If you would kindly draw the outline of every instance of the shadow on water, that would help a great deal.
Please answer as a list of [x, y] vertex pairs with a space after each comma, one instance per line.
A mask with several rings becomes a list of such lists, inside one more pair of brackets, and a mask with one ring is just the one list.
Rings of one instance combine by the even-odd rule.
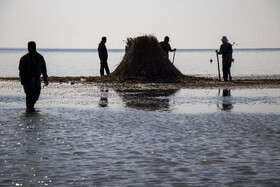
[[170, 96], [174, 95], [178, 90], [179, 89], [171, 89], [165, 90], [161, 89], [158, 89], [154, 90], [116, 90], [117, 94], [121, 97], [124, 103], [127, 107], [143, 110], [152, 111], [170, 111]]
[[[220, 103], [217, 103], [217, 107], [221, 110], [224, 111], [230, 111], [234, 108], [233, 105], [232, 101], [231, 100], [231, 89], [223, 89], [222, 92], [222, 102], [220, 107]], [[218, 92], [218, 96], [220, 96], [221, 92], [220, 94], [221, 90], [219, 88]]]
[[21, 123], [25, 128], [30, 130], [31, 129], [41, 129], [48, 128], [49, 126], [48, 122], [54, 119], [50, 118], [51, 117], [38, 109], [34, 109], [36, 110], [33, 112], [23, 111], [21, 115], [20, 114], [18, 123]]

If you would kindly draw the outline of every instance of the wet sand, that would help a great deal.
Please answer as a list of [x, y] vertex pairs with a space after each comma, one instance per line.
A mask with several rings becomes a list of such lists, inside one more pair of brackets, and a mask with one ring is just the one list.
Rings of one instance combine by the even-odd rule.
[[[97, 86], [101, 84], [116, 89], [173, 89], [188, 88], [195, 89], [218, 88], [235, 88], [244, 89], [253, 88], [257, 89], [268, 88], [280, 88], [280, 75], [272, 75], [268, 76], [242, 76], [234, 77], [232, 81], [224, 82], [225, 81], [220, 81], [216, 78], [210, 78], [191, 76], [184, 76], [175, 82], [165, 83], [161, 80], [151, 82], [145, 81], [138, 77], [128, 79], [124, 79], [120, 80], [118, 77], [108, 76], [98, 77], [100, 76], [80, 77], [61, 77], [53, 76], [49, 77], [49, 82], [61, 83], [80, 84], [91, 84]], [[1, 77], [0, 81], [19, 81], [19, 77]]]

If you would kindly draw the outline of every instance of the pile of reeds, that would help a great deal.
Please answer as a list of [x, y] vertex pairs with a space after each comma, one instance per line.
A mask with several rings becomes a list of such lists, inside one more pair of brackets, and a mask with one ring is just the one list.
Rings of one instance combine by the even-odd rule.
[[163, 50], [162, 50], [156, 37], [152, 36], [140, 36], [135, 38], [128, 38], [127, 41], [126, 52], [123, 59], [115, 70], [111, 75], [117, 77], [121, 80], [122, 79], [140, 78], [146, 81], [165, 82], [173, 82], [183, 75], [170, 61], [165, 55]]

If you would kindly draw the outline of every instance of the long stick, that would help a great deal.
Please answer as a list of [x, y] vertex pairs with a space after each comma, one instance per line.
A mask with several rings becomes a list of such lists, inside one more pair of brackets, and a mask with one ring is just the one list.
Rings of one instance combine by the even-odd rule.
[[174, 65], [175, 54], [176, 50], [175, 49], [173, 56], [172, 64], [173, 63]]
[[217, 58], [218, 72], [219, 77], [219, 81], [221, 81], [220, 71], [219, 60], [218, 53], [216, 53]]

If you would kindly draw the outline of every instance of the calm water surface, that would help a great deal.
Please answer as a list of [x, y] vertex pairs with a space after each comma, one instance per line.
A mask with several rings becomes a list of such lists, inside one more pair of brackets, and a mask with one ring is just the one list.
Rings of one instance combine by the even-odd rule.
[[[45, 58], [47, 65], [49, 76], [98, 76], [100, 75], [99, 71], [100, 65], [98, 54], [95, 49], [75, 49], [71, 50], [45, 49], [37, 49]], [[235, 49], [233, 55], [235, 61], [232, 66], [232, 76], [253, 75], [280, 75], [280, 49]], [[215, 49], [209, 50], [185, 50], [183, 49], [176, 52], [174, 65], [184, 74], [188, 75], [211, 76], [209, 77], [217, 76], [217, 65]], [[0, 49], [0, 77], [13, 77], [18, 76], [18, 68], [19, 60], [27, 51], [24, 49]], [[123, 58], [124, 54], [124, 50], [108, 50], [109, 56], [108, 63], [111, 71], [115, 70]], [[170, 52], [170, 59], [172, 59], [174, 54]], [[210, 59], [212, 59], [212, 63], [210, 63]]]
[[38, 110], [32, 114], [25, 113], [24, 96], [23, 90], [18, 82], [2, 82], [0, 84], [0, 150], [0, 186], [128, 186], [280, 186], [280, 94], [279, 89], [240, 89], [227, 90], [212, 89], [148, 90], [135, 91], [129, 90], [116, 90], [102, 86], [59, 84], [52, 84], [46, 89], [42, 90], [41, 97], [36, 106]]

